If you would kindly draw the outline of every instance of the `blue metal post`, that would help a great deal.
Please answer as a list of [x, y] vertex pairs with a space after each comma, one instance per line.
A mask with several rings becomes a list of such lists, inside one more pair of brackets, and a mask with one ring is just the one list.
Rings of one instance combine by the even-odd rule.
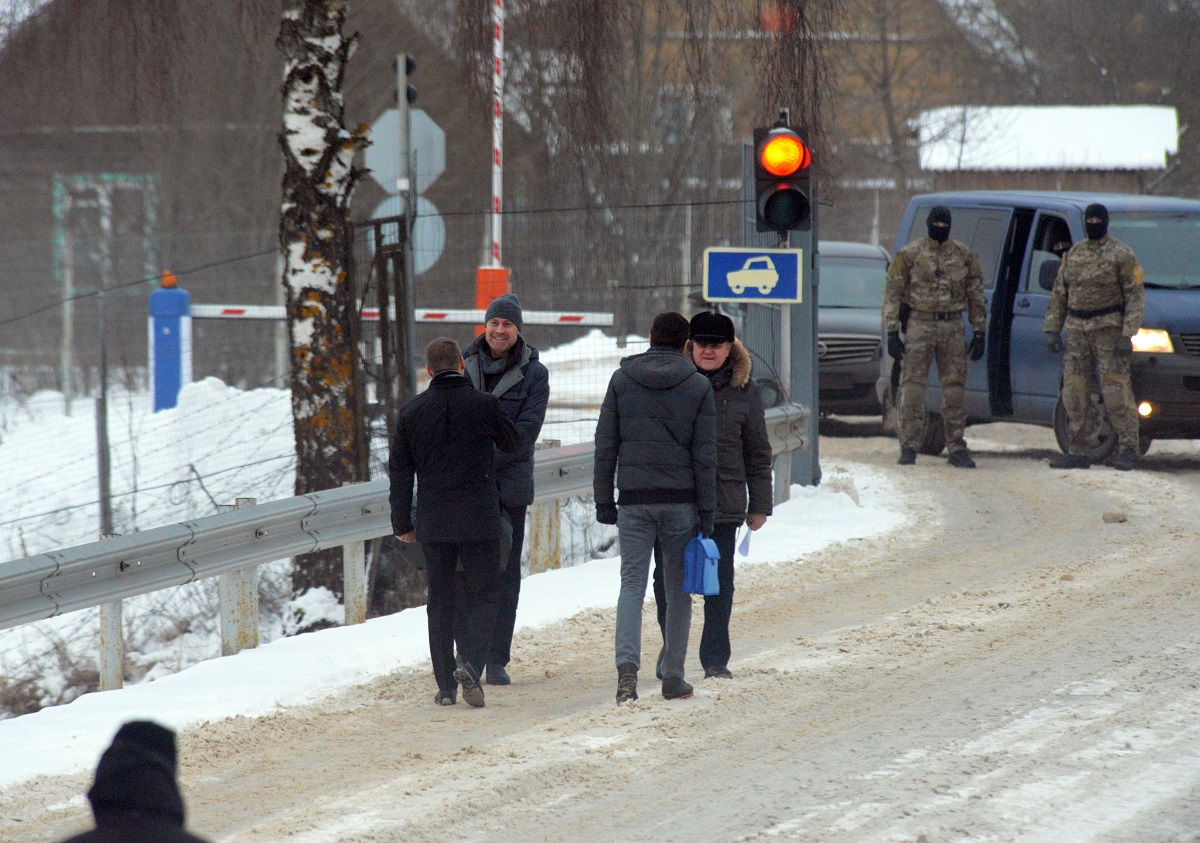
[[186, 291], [176, 288], [174, 274], [164, 271], [162, 287], [149, 295], [150, 347], [149, 360], [154, 412], [175, 407], [181, 387], [192, 380], [192, 364], [190, 294]]

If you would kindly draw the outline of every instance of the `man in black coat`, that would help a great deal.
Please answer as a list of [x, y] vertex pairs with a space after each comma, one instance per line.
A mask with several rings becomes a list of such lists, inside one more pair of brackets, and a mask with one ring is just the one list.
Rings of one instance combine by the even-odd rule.
[[[431, 658], [439, 690], [434, 701], [445, 706], [456, 702], [458, 682], [462, 684], [464, 701], [475, 707], [485, 705], [480, 676], [496, 614], [499, 584], [501, 523], [500, 501], [493, 466], [494, 447], [510, 453], [523, 443], [519, 431], [504, 414], [496, 397], [475, 390], [463, 373], [463, 359], [457, 342], [441, 337], [426, 347], [427, 370], [432, 378], [428, 389], [408, 403], [399, 414], [389, 462], [391, 519], [395, 535], [403, 542], [421, 541], [428, 579], [427, 611]], [[455, 571], [462, 564], [466, 614], [461, 667], [456, 668], [454, 651]], [[413, 524], [413, 478], [420, 485]]]
[[130, 721], [121, 727], [98, 764], [93, 785], [88, 792], [95, 820], [95, 829], [62, 841], [68, 843], [205, 843], [204, 839], [184, 831], [185, 808], [176, 780], [176, 743], [173, 731], [151, 721]]

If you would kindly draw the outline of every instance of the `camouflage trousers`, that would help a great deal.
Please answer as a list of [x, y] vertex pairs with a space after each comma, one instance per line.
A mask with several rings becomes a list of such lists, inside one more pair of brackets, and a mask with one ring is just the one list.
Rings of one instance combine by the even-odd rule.
[[898, 415], [900, 447], [918, 449], [924, 434], [924, 405], [930, 367], [936, 361], [942, 395], [942, 409], [947, 447], [950, 453], [966, 449], [964, 435], [966, 418], [964, 403], [967, 363], [965, 335], [962, 320], [934, 321], [913, 318], [908, 322], [900, 382], [901, 394]]
[[1090, 447], [1087, 419], [1090, 386], [1095, 384], [1095, 370], [1099, 369], [1099, 383], [1106, 413], [1119, 439], [1119, 447], [1138, 451], [1139, 424], [1131, 385], [1130, 358], [1116, 355], [1115, 350], [1118, 340], [1123, 341], [1121, 328], [1105, 327], [1086, 332], [1065, 330], [1062, 398], [1068, 417], [1068, 426], [1071, 454], [1087, 454]]

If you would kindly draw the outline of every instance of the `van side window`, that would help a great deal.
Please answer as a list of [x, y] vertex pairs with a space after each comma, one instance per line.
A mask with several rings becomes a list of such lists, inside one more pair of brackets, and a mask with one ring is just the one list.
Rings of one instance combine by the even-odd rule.
[[1062, 249], [1071, 245], [1070, 229], [1065, 219], [1043, 213], [1039, 218], [1034, 234], [1030, 258], [1030, 268], [1026, 277], [1025, 290], [1029, 292], [1045, 294], [1045, 290], [1040, 287], [1039, 280], [1043, 265], [1050, 262], [1058, 263]]
[[973, 237], [969, 242], [970, 247], [979, 256], [985, 289], [994, 288], [1009, 227], [1009, 214], [1005, 212], [985, 212], [978, 221]]

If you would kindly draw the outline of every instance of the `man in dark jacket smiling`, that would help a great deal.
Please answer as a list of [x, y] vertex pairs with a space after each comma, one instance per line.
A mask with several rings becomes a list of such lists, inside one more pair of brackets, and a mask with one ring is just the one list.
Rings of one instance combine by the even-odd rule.
[[500, 296], [490, 304], [485, 314], [485, 331], [465, 349], [465, 374], [476, 389], [497, 396], [503, 410], [522, 434], [522, 446], [510, 454], [496, 450], [495, 469], [503, 509], [512, 529], [512, 539], [507, 561], [501, 576], [501, 589], [495, 627], [491, 635], [487, 657], [486, 680], [487, 684], [508, 685], [511, 681], [506, 669], [510, 658], [522, 577], [521, 565], [527, 508], [534, 499], [533, 471], [534, 447], [544, 422], [549, 395], [548, 372], [538, 358], [537, 350], [527, 345], [523, 337], [523, 313], [517, 297], [511, 293]]
[[[718, 566], [719, 594], [704, 597], [704, 625], [698, 653], [707, 678], [733, 678], [728, 666], [731, 653], [729, 626], [734, 596], [734, 555], [737, 530], [746, 522], [752, 532], [762, 527], [773, 512], [771, 460], [772, 451], [765, 423], [765, 412], [758, 385], [750, 378], [752, 367], [749, 353], [736, 337], [732, 320], [726, 315], [705, 311], [694, 316], [690, 324], [690, 341], [684, 352], [712, 384], [716, 404], [718, 482], [714, 537], [721, 554]], [[665, 595], [661, 564], [654, 565], [654, 586], [660, 626], [665, 628]], [[660, 549], [656, 547], [655, 559], [659, 562]]]
[[[499, 495], [493, 470], [493, 447], [509, 453], [521, 447], [521, 436], [494, 396], [476, 391], [462, 373], [464, 363], [456, 341], [439, 337], [426, 348], [427, 370], [432, 378], [428, 389], [408, 403], [400, 412], [389, 461], [391, 518], [394, 532], [401, 541], [421, 541], [428, 579], [427, 611], [431, 658], [439, 689], [434, 701], [444, 706], [456, 702], [457, 682], [462, 684], [464, 701], [479, 708], [485, 704], [480, 678], [496, 613], [499, 584], [498, 548], [502, 530]], [[466, 614], [462, 665], [456, 669], [454, 647], [455, 571], [460, 562], [463, 568]], [[414, 476], [419, 484], [414, 528], [412, 512]]]
[[[594, 495], [598, 522], [618, 525], [621, 554], [621, 582], [616, 624], [617, 703], [637, 700], [637, 672], [640, 664], [642, 611], [654, 541], [660, 541], [664, 550], [667, 597], [666, 632], [662, 663], [662, 693], [667, 700], [691, 696], [693, 688], [685, 680], [684, 668], [691, 616], [691, 597], [682, 592], [684, 549], [698, 529], [710, 535], [716, 506], [716, 467], [715, 406], [710, 383], [681, 352], [688, 340], [689, 322], [677, 312], [658, 314], [651, 327], [649, 351], [624, 359], [610, 380], [595, 433]], [[619, 501], [614, 500], [614, 484], [619, 488]]]
[[121, 727], [98, 764], [93, 785], [88, 793], [95, 819], [96, 829], [67, 839], [64, 843], [124, 843], [131, 840], [140, 843], [206, 843], [203, 839], [184, 831], [185, 808], [176, 780], [176, 745], [174, 732], [152, 721], [130, 721]]

